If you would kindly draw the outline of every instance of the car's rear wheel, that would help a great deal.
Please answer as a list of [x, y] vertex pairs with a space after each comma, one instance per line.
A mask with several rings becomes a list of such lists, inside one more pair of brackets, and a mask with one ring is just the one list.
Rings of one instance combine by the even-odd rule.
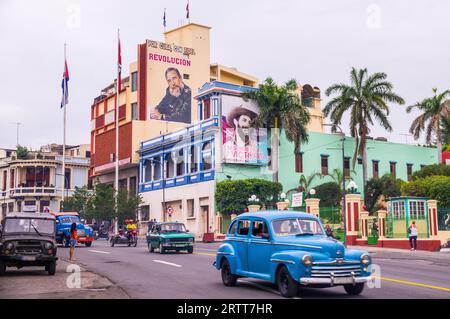
[[350, 295], [357, 295], [361, 294], [364, 289], [364, 283], [357, 283], [357, 284], [353, 286], [354, 285], [344, 285], [344, 288], [347, 294]]
[[4, 275], [6, 272], [6, 264], [2, 261], [0, 261], [0, 276]]
[[231, 268], [227, 259], [224, 259], [221, 266], [221, 274], [222, 280], [224, 285], [230, 287], [235, 286], [238, 278], [239, 277], [233, 274], [232, 275]]
[[93, 242], [85, 242], [86, 247], [91, 247], [92, 243]]
[[55, 275], [56, 271], [56, 261], [53, 261], [49, 263], [46, 267], [46, 269], [48, 273], [48, 275], [52, 275], [51, 276]]
[[296, 281], [292, 278], [288, 270], [285, 266], [283, 266], [278, 270], [277, 275], [277, 282], [278, 288], [282, 296], [287, 298], [291, 298], [295, 296], [298, 292], [298, 285]]
[[162, 245], [162, 243], [160, 243], [159, 246], [159, 251], [161, 254], [165, 254], [166, 250], [165, 249]]

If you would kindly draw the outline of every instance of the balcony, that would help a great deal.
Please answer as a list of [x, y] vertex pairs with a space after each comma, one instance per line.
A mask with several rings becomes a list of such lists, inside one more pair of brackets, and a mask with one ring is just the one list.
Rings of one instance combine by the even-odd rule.
[[[51, 187], [45, 186], [47, 187], [41, 186], [36, 186], [34, 187], [20, 187], [14, 188], [10, 190], [9, 194], [11, 198], [20, 197], [62, 197], [61, 188]], [[65, 196], [72, 196], [73, 190], [67, 189], [63, 191]]]

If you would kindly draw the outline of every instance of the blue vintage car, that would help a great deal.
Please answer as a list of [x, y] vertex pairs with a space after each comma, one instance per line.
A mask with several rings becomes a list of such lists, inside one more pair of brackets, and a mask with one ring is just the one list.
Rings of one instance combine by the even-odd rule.
[[77, 243], [84, 243], [87, 247], [91, 246], [94, 239], [93, 229], [88, 226], [83, 224], [80, 219], [79, 214], [75, 212], [76, 213], [61, 212], [63, 213], [52, 213], [56, 219], [56, 242], [61, 244], [65, 247], [69, 247], [70, 237], [70, 228], [72, 223], [76, 223], [77, 236]]
[[214, 266], [221, 271], [222, 281], [225, 286], [234, 286], [240, 277], [248, 277], [270, 281], [277, 285], [282, 296], [287, 297], [292, 297], [296, 295], [300, 286], [308, 286], [321, 288], [342, 285], [349, 295], [358, 295], [363, 291], [364, 283], [371, 279], [369, 267], [371, 263], [371, 257], [366, 251], [346, 249], [342, 243], [326, 236], [322, 224], [318, 218], [313, 215], [304, 213], [287, 211], [264, 211], [255, 213], [246, 213], [237, 217], [231, 224], [223, 244], [218, 249]]

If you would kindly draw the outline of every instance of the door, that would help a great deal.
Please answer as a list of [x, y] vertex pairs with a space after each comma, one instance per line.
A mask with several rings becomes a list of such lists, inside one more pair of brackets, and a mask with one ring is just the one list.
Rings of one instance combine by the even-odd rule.
[[248, 272], [248, 247], [249, 233], [251, 222], [250, 220], [240, 220], [238, 223], [236, 235], [235, 240], [234, 238], [235, 244], [238, 263], [237, 267], [238, 272]]
[[152, 232], [150, 234], [150, 241], [151, 247], [156, 248], [160, 247], [159, 246], [159, 239], [160, 231], [160, 227], [159, 225], [157, 226], [153, 226]]
[[202, 215], [203, 223], [203, 228], [200, 229], [202, 233], [207, 233], [211, 232], [209, 230], [209, 206], [201, 206]]
[[272, 252], [272, 247], [267, 223], [262, 220], [253, 220], [252, 222], [251, 233], [249, 238], [248, 251], [248, 261], [249, 271], [256, 274], [263, 276], [270, 276], [270, 259]]

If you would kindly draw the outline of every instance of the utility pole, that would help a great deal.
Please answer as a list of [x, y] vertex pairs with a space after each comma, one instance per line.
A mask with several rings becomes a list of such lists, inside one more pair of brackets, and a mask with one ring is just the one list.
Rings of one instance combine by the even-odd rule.
[[22, 126], [22, 123], [18, 122], [15, 123], [17, 127], [16, 130], [17, 128], [17, 136], [16, 134], [17, 141], [16, 146], [17, 146], [21, 145], [19, 143], [19, 128], [21, 124]]

